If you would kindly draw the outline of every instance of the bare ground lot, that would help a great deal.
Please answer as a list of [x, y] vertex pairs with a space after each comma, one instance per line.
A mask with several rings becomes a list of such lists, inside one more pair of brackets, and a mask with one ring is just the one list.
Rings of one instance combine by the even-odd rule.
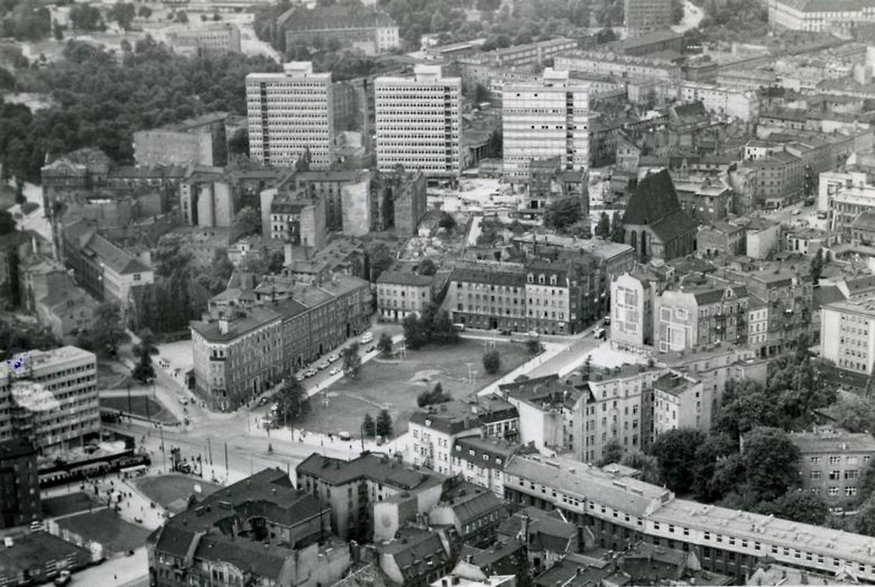
[[[409, 418], [417, 409], [417, 395], [440, 382], [444, 391], [449, 393], [456, 399], [463, 399], [521, 365], [529, 356], [523, 343], [497, 343], [496, 348], [502, 356], [502, 366], [498, 373], [489, 376], [484, 372], [482, 361], [485, 346], [482, 341], [463, 339], [456, 345], [444, 347], [431, 346], [415, 351], [407, 351], [406, 357], [389, 359], [377, 358], [363, 365], [357, 379], [344, 378], [311, 399], [311, 412], [300, 428], [327, 433], [348, 432], [358, 437], [364, 415], [370, 413], [374, 418], [383, 407], [389, 410], [393, 420], [395, 435], [406, 432]], [[474, 385], [469, 384], [469, 367], [474, 376]]]

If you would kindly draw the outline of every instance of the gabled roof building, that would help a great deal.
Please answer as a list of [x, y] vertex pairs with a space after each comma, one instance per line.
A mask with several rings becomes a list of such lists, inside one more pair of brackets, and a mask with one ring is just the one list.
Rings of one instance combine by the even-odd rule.
[[695, 221], [682, 209], [671, 178], [666, 169], [646, 176], [640, 180], [628, 203], [623, 219], [625, 230], [625, 242], [634, 248], [640, 262], [646, 262], [652, 258], [666, 261], [691, 254], [695, 251], [697, 226]]

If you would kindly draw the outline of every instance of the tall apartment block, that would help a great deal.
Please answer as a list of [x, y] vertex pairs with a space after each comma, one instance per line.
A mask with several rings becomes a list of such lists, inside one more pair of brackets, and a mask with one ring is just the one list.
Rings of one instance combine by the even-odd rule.
[[291, 166], [309, 150], [310, 166], [314, 169], [327, 169], [333, 160], [334, 140], [333, 89], [331, 73], [313, 73], [312, 62], [292, 62], [284, 64], [283, 73], [253, 73], [246, 76], [246, 90], [251, 158], [257, 161], [278, 166]]
[[504, 173], [515, 183], [525, 183], [528, 179], [531, 160], [559, 157], [561, 170], [586, 170], [589, 158], [588, 119], [589, 114], [587, 89], [570, 81], [568, 72], [546, 68], [540, 83], [529, 82], [505, 85], [502, 95]]
[[638, 32], [649, 30], [664, 30], [672, 25], [672, 0], [624, 0], [624, 23], [627, 30]]
[[14, 438], [6, 441], [0, 441], [0, 529], [27, 524], [42, 517], [38, 474], [37, 453], [30, 440], [25, 438]]
[[377, 151], [377, 165], [380, 172], [393, 172], [400, 164], [406, 171], [422, 171], [428, 178], [457, 177], [461, 170], [460, 147], [461, 125], [461, 78], [443, 78], [440, 66], [419, 65], [414, 67], [414, 77], [380, 77], [375, 80], [375, 96]]
[[84, 443], [84, 437], [99, 433], [100, 423], [96, 371], [96, 355], [71, 345], [46, 351], [35, 350], [15, 356], [11, 363], [18, 366], [0, 374], [0, 442], [14, 438], [29, 438], [42, 454]]

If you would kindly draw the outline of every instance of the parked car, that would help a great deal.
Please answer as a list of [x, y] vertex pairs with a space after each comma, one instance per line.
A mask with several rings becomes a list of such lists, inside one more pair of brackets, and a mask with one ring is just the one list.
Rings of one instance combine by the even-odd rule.
[[372, 333], [370, 332], [366, 332], [360, 337], [360, 341], [362, 344], [366, 344], [372, 342], [374, 338]]
[[304, 377], [309, 378], [314, 376], [317, 374], [317, 370], [309, 369], [304, 372]]
[[338, 434], [339, 439], [343, 441], [347, 441], [351, 440], [351, 435], [349, 432], [343, 431], [339, 431]]
[[365, 350], [365, 352], [371, 352], [375, 350], [376, 348], [377, 347], [373, 344], [369, 344]]
[[340, 368], [336, 367], [333, 367], [329, 372], [330, 375], [335, 375], [339, 373], [340, 373]]
[[512, 331], [509, 329], [502, 329], [499, 334], [508, 336], [512, 334]]
[[318, 368], [319, 370], [323, 370], [329, 367], [331, 365], [330, 364], [327, 360], [323, 360], [322, 362], [318, 364]]
[[606, 336], [606, 332], [605, 328], [599, 327], [594, 330], [593, 334], [594, 338], [599, 339], [604, 339]]
[[336, 354], [331, 354], [327, 359], [327, 360], [329, 363], [333, 363], [337, 361], [339, 358], [340, 357]]
[[259, 400], [257, 404], [258, 407], [262, 407], [268, 403], [269, 399], [267, 396], [262, 396]]
[[53, 581], [55, 585], [61, 586], [66, 585], [70, 583], [72, 579], [70, 571], [65, 569], [66, 570], [61, 570], [59, 575]]

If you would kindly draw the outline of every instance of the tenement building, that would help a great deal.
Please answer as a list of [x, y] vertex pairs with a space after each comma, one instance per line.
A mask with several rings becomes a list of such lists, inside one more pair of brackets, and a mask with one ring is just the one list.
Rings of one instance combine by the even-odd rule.
[[461, 79], [444, 77], [440, 66], [416, 65], [412, 77], [380, 77], [375, 80], [376, 133], [377, 141], [377, 167], [382, 172], [394, 172], [399, 166], [408, 171], [422, 171], [428, 178], [453, 178], [459, 176], [461, 169], [461, 155], [460, 140], [462, 127], [461, 112]]
[[585, 254], [555, 261], [536, 260], [526, 263], [473, 262], [457, 268], [453, 273], [447, 295], [451, 314], [454, 322], [477, 328], [523, 331], [532, 330], [545, 333], [577, 333], [594, 321], [604, 312], [606, 300], [606, 279], [603, 269], [594, 256]]
[[367, 55], [375, 55], [393, 50], [399, 46], [399, 29], [394, 20], [386, 13], [375, 6], [349, 5], [318, 5], [309, 9], [301, 5], [288, 10], [277, 19], [277, 27], [286, 50], [297, 47], [314, 47], [319, 43], [354, 48]]
[[333, 161], [334, 135], [332, 84], [332, 73], [313, 73], [312, 62], [292, 62], [284, 64], [283, 73], [253, 73], [246, 76], [246, 93], [250, 149], [250, 157], [261, 163], [278, 166], [292, 166], [301, 158], [309, 158], [311, 169], [327, 169]]
[[446, 477], [426, 470], [418, 470], [384, 455], [366, 453], [350, 461], [328, 457], [313, 453], [296, 467], [297, 486], [300, 490], [321, 500], [330, 506], [332, 531], [345, 540], [370, 541], [376, 531], [394, 537], [396, 531], [407, 521], [413, 521], [432, 510], [440, 501]]
[[572, 82], [568, 72], [546, 68], [540, 83], [509, 84], [504, 87], [502, 95], [503, 146], [504, 171], [511, 181], [526, 183], [529, 177], [529, 166], [532, 160], [559, 157], [559, 169], [579, 171], [588, 169], [589, 159], [589, 99], [587, 87]]
[[37, 453], [29, 438], [14, 438], [0, 442], [0, 529], [8, 528], [27, 524], [42, 517], [38, 474]]
[[622, 469], [609, 467], [598, 469], [575, 461], [515, 455], [505, 469], [504, 489], [505, 500], [546, 510], [558, 510], [564, 519], [582, 526], [585, 534], [592, 535], [597, 546], [619, 551], [640, 541], [693, 553], [701, 563], [703, 569], [732, 576], [738, 581], [750, 576], [767, 556], [779, 564], [832, 576], [844, 572], [852, 573], [859, 581], [875, 581], [875, 538], [762, 515], [679, 499], [671, 491], [624, 475]]
[[672, 0], [624, 0], [624, 26], [629, 30], [641, 31], [648, 30], [665, 30], [673, 24], [672, 13]]
[[799, 451], [799, 471], [801, 484], [803, 489], [821, 497], [831, 506], [852, 508], [861, 498], [857, 492], [862, 490], [861, 483], [863, 473], [875, 453], [875, 439], [868, 433], [851, 433], [843, 430], [819, 429], [811, 432], [796, 432], [789, 435], [791, 441]]
[[352, 276], [336, 274], [329, 279], [305, 283], [294, 283], [287, 289], [268, 284], [255, 291], [255, 295], [262, 298], [258, 305], [242, 309], [237, 303], [214, 309], [208, 320], [191, 322], [196, 392], [218, 409], [232, 410], [295, 373], [307, 363], [342, 344], [350, 337], [362, 332], [368, 327], [371, 310], [371, 297], [367, 281]]

